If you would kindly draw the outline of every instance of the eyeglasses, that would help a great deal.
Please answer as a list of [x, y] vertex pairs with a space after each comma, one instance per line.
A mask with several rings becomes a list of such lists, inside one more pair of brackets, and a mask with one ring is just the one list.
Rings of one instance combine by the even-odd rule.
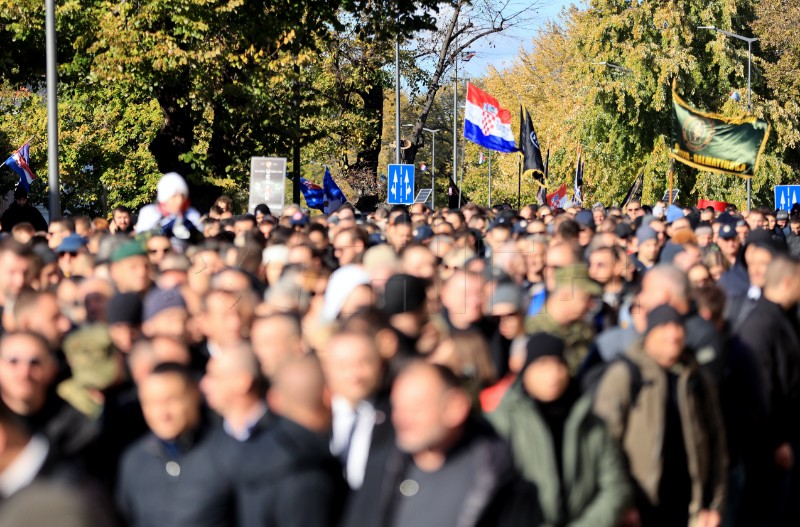
[[44, 365], [45, 361], [43, 358], [36, 357], [28, 359], [24, 359], [17, 357], [2, 357], [2, 361], [3, 360], [13, 367], [17, 367], [18, 365], [25, 364], [32, 368], [40, 367]]

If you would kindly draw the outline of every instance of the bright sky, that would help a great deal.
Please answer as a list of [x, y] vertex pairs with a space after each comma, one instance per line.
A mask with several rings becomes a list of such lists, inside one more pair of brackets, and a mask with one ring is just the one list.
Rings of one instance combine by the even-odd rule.
[[[492, 40], [486, 39], [479, 41], [478, 45], [472, 47], [471, 51], [476, 51], [476, 56], [468, 62], [459, 65], [459, 78], [462, 71], [466, 71], [468, 77], [476, 77], [481, 76], [486, 72], [489, 65], [493, 64], [500, 70], [504, 63], [510, 63], [518, 54], [521, 47], [530, 50], [533, 36], [539, 25], [549, 19], [554, 19], [563, 8], [572, 4], [579, 4], [581, 0], [540, 0], [544, 5], [537, 9], [538, 19], [532, 28], [520, 29], [516, 28]], [[528, 3], [524, 0], [514, 3], [518, 5]]]

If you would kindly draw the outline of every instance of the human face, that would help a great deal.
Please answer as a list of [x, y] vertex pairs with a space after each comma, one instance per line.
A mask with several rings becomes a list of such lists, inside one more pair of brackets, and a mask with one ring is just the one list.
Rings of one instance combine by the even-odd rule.
[[246, 374], [235, 367], [231, 359], [223, 354], [211, 358], [206, 365], [206, 371], [201, 381], [200, 387], [209, 407], [224, 417], [227, 410], [243, 390], [243, 388], [248, 381]]
[[11, 251], [5, 251], [0, 258], [0, 291], [5, 296], [17, 296], [20, 292], [28, 283], [28, 276], [30, 268], [30, 262], [25, 258], [12, 253]]
[[604, 285], [612, 281], [615, 276], [614, 261], [613, 256], [610, 251], [606, 250], [592, 252], [589, 259], [589, 266], [588, 273], [591, 278], [602, 285]]
[[700, 264], [701, 265], [696, 265], [690, 268], [687, 275], [692, 286], [699, 288], [711, 284], [713, 280], [709, 271], [704, 265]]
[[790, 224], [790, 228], [793, 234], [798, 235], [800, 235], [800, 222], [791, 222]]
[[456, 317], [467, 323], [472, 323], [481, 319], [483, 314], [482, 309], [484, 304], [483, 299], [483, 292], [482, 281], [479, 277], [472, 275], [457, 275], [452, 277], [446, 282], [442, 292], [442, 304], [447, 308], [451, 318]]
[[407, 224], [400, 224], [392, 226], [391, 230], [391, 236], [389, 237], [389, 241], [394, 249], [398, 251], [410, 243], [413, 237], [413, 230], [411, 225]]
[[721, 237], [718, 238], [717, 245], [719, 246], [722, 253], [728, 260], [733, 260], [737, 257], [739, 250], [741, 246], [741, 241], [738, 236], [729, 239], [725, 239]]
[[420, 278], [431, 279], [435, 276], [436, 270], [436, 259], [432, 252], [426, 248], [422, 247], [418, 247], [410, 250], [406, 250], [403, 256], [402, 262], [403, 272]]
[[559, 358], [552, 356], [545, 356], [536, 360], [527, 367], [523, 374], [523, 385], [527, 393], [533, 398], [543, 402], [552, 402], [561, 397], [568, 387], [570, 378], [568, 365]]
[[334, 253], [338, 260], [341, 266], [352, 264], [356, 261], [358, 255], [363, 252], [363, 243], [354, 241], [349, 232], [338, 234], [334, 240]]
[[200, 409], [198, 391], [177, 374], [164, 373], [162, 374], [151, 374], [143, 379], [138, 389], [143, 415], [148, 426], [155, 436], [164, 441], [172, 441], [193, 428], [199, 423]]
[[267, 319], [257, 320], [253, 324], [250, 334], [253, 350], [258, 358], [262, 373], [267, 378], [274, 377], [281, 365], [295, 355], [301, 355], [303, 351], [302, 342], [299, 334], [289, 321], [281, 317], [272, 317]]
[[111, 276], [119, 292], [130, 292], [141, 293], [147, 290], [151, 284], [150, 273], [150, 262], [147, 256], [141, 255], [127, 257], [117, 262], [112, 263], [111, 268]]
[[639, 216], [642, 209], [640, 203], [633, 201], [628, 204], [626, 208], [626, 212], [629, 218], [632, 220]]
[[46, 396], [47, 389], [53, 381], [57, 372], [57, 365], [49, 350], [45, 349], [39, 341], [27, 335], [15, 335], [4, 339], [0, 354], [0, 393], [5, 402], [16, 411], [21, 407], [28, 407], [32, 413], [38, 410], [44, 403]]
[[162, 236], [156, 236], [149, 239], [147, 243], [148, 258], [152, 264], [156, 266], [159, 264], [166, 254], [172, 252], [172, 247], [168, 239]]
[[679, 360], [684, 350], [685, 338], [685, 331], [682, 325], [675, 323], [670, 323], [657, 326], [649, 331], [645, 338], [644, 344], [645, 350], [661, 367], [666, 369], [673, 367]]
[[188, 314], [185, 308], [181, 307], [173, 307], [161, 311], [150, 319], [144, 322], [142, 328], [144, 334], [148, 337], [162, 336], [171, 337], [181, 340], [185, 339], [186, 335], [186, 325], [188, 318]]
[[751, 285], [763, 288], [766, 282], [766, 274], [767, 268], [772, 260], [772, 254], [766, 249], [753, 245], [749, 245], [745, 251], [744, 257], [747, 264], [747, 269]]
[[346, 209], [336, 214], [339, 220], [338, 226], [340, 230], [351, 227], [355, 226], [355, 215], [350, 209]]
[[600, 226], [603, 222], [605, 219], [605, 214], [603, 210], [599, 209], [594, 209], [592, 213], [593, 215], [593, 220], [596, 226]]
[[127, 232], [131, 225], [131, 216], [129, 213], [122, 211], [116, 211], [113, 215], [113, 222], [117, 227], [119, 231], [123, 232]]
[[207, 338], [217, 344], [238, 342], [242, 337], [243, 318], [238, 308], [241, 304], [234, 295], [217, 291], [210, 294], [206, 301], [206, 311], [203, 317], [204, 322], [202, 328]]
[[391, 397], [392, 409], [392, 419], [395, 429], [397, 446], [403, 452], [414, 454], [433, 448], [443, 443], [456, 423], [449, 414], [448, 407], [454, 394], [452, 390], [448, 390], [432, 371], [416, 369], [413, 373], [409, 372], [399, 377], [394, 384]]
[[329, 344], [324, 354], [323, 366], [328, 384], [331, 390], [332, 394], [341, 396], [353, 405], [372, 396], [379, 386], [383, 367], [380, 355], [374, 344], [369, 341], [368, 336], [343, 335], [334, 338]]
[[59, 349], [63, 338], [70, 329], [71, 324], [67, 317], [62, 314], [56, 297], [50, 294], [44, 294], [39, 297], [37, 304], [37, 308], [36, 315], [30, 317], [28, 329], [40, 334], [46, 339], [52, 350]]
[[48, 245], [51, 249], [55, 251], [62, 242], [65, 237], [70, 234], [68, 230], [64, 229], [60, 222], [49, 226], [47, 234], [48, 241]]
[[654, 262], [658, 253], [658, 241], [651, 239], [645, 241], [639, 245], [638, 256], [639, 260], [646, 264], [650, 264]]

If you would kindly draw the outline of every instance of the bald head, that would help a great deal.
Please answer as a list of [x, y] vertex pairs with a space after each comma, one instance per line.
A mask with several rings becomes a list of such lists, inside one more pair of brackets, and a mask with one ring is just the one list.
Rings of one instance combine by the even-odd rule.
[[274, 412], [311, 430], [321, 432], [329, 430], [331, 425], [330, 397], [327, 392], [323, 373], [318, 360], [312, 356], [304, 356], [285, 361], [278, 370], [272, 382], [268, 397], [270, 407]]

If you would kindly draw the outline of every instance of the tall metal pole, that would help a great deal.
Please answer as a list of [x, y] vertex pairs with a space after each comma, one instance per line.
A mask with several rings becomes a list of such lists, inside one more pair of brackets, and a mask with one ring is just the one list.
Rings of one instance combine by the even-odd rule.
[[399, 40], [396, 36], [395, 49], [395, 84], [396, 82], [395, 99], [396, 107], [395, 116], [396, 134], [395, 163], [400, 164], [401, 145], [400, 120], [400, 84], [399, 61]]
[[432, 154], [431, 177], [431, 210], [434, 211], [435, 209], [435, 133], [439, 130], [432, 130]]
[[300, 82], [299, 84], [300, 70], [299, 65], [296, 60], [293, 68], [295, 76], [293, 84], [294, 135], [294, 140], [292, 148], [292, 160], [293, 168], [292, 203], [300, 206], [301, 153], [300, 147], [301, 135], [300, 96]]
[[50, 221], [60, 219], [61, 215], [58, 152], [58, 114], [57, 81], [56, 27], [55, 22], [55, 0], [46, 0], [46, 83], [47, 105], [48, 167], [49, 205], [49, 215]]
[[[453, 182], [457, 183], [458, 149], [457, 125], [458, 119], [458, 79], [457, 75], [458, 63], [458, 55], [456, 55], [455, 60], [453, 99], [453, 176]], [[462, 192], [461, 185], [459, 185], [459, 201], [458, 199], [459, 209], [461, 206], [461, 200]]]
[[[751, 113], [751, 57], [752, 41], [748, 40], [748, 77], [747, 100], [747, 105], [748, 113]], [[752, 177], [748, 178], [746, 182], [747, 194], [747, 210], [750, 211], [751, 207], [751, 183]]]
[[492, 204], [492, 155], [490, 150], [489, 154], [488, 165], [488, 207], [491, 208]]

